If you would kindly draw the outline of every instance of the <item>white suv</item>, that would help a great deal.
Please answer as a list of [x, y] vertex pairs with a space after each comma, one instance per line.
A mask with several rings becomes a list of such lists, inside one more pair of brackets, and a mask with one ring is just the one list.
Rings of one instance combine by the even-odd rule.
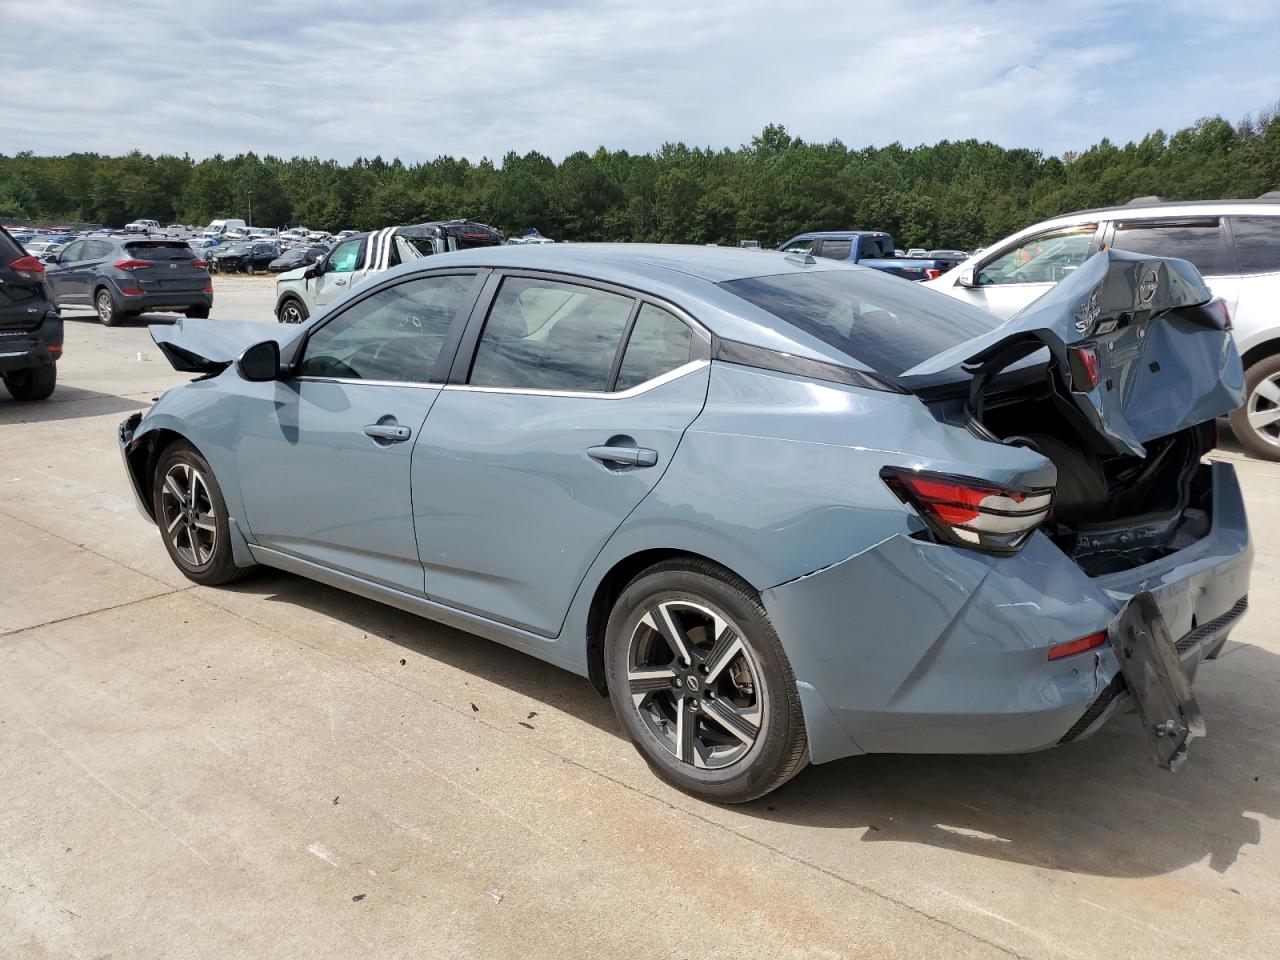
[[1280, 461], [1280, 192], [1250, 200], [1169, 202], [1147, 197], [1123, 206], [1077, 212], [1039, 223], [990, 246], [926, 285], [954, 297], [967, 301], [1007, 319], [1031, 303], [1097, 251], [1108, 247], [1188, 260], [1200, 270], [1215, 295], [1227, 300], [1246, 375], [1246, 403], [1231, 415], [1232, 429], [1244, 447], [1257, 456]]

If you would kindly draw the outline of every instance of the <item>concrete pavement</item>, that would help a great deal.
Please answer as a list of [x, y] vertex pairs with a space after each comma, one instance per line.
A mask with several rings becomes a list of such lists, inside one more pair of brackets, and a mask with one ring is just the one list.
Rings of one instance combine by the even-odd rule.
[[[809, 769], [776, 794], [743, 808], [710, 807], [670, 790], [651, 776], [587, 682], [499, 646], [288, 575], [265, 572], [227, 589], [196, 588], [175, 572], [153, 529], [136, 514], [115, 446], [115, 424], [185, 377], [170, 370], [140, 323], [105, 330], [85, 312], [69, 312], [59, 391], [44, 405], [0, 404], [0, 958], [674, 957], [1274, 957], [1280, 938], [1280, 702], [1274, 694], [1280, 678], [1280, 468], [1230, 451], [1246, 489], [1257, 552], [1251, 611], [1220, 659], [1203, 667], [1197, 689], [1210, 731], [1175, 775], [1156, 769], [1132, 718], [1121, 717], [1094, 739], [1030, 757], [865, 757]], [[271, 281], [218, 277], [215, 317], [270, 320]]]

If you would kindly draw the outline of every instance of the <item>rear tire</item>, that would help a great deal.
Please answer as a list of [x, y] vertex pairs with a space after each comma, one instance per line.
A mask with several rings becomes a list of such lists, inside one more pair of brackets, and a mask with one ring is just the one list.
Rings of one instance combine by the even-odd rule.
[[117, 309], [110, 291], [105, 288], [99, 288], [95, 293], [95, 308], [99, 320], [101, 324], [108, 327], [117, 325], [120, 319], [120, 313]]
[[1280, 355], [1268, 357], [1253, 364], [1245, 372], [1245, 403], [1230, 414], [1230, 423], [1233, 431], [1242, 446], [1252, 455], [1267, 460], [1280, 461]]
[[300, 324], [309, 318], [309, 312], [305, 304], [294, 297], [287, 297], [280, 305], [277, 311], [278, 322], [290, 324]]
[[56, 385], [56, 364], [50, 363], [45, 365], [12, 372], [4, 376], [4, 384], [11, 397], [17, 401], [36, 401], [46, 399], [53, 393]]
[[229, 583], [246, 575], [253, 568], [237, 566], [233, 557], [227, 508], [214, 474], [206, 460], [186, 441], [177, 441], [164, 450], [157, 463], [152, 480], [152, 504], [157, 526], [170, 557], [184, 576], [196, 583], [213, 586]]
[[606, 671], [611, 700], [621, 724], [654, 773], [669, 784], [700, 799], [721, 803], [745, 803], [775, 790], [798, 773], [808, 763], [808, 742], [793, 673], [780, 641], [755, 591], [739, 578], [708, 561], [689, 558], [662, 562], [641, 573], [621, 592], [610, 614], [605, 635]]

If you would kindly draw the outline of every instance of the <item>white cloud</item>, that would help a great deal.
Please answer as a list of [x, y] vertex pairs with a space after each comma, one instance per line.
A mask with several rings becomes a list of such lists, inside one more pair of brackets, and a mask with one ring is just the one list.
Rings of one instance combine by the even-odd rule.
[[9, 46], [5, 96], [0, 103], [0, 151], [188, 152], [194, 156], [236, 152], [422, 159], [444, 153], [476, 157], [537, 149], [556, 157], [598, 145], [646, 152], [668, 141], [735, 147], [773, 121], [810, 140], [841, 139], [851, 146], [973, 137], [1056, 152], [1089, 145], [1104, 135], [1122, 141], [1218, 112], [1232, 118], [1262, 108], [1280, 87], [1280, 70], [1266, 44], [1280, 22], [1273, 4], [1232, 19], [1187, 0], [1175, 4], [1081, 0], [1067, 8], [1002, 0], [961, 0], [934, 8], [846, 3], [827, 7], [776, 0], [688, 0], [425, 3], [397, 0], [353, 6], [284, 0], [268, 5], [225, 0], [204, 4], [133, 0], [123, 14], [92, 0], [0, 1], [5, 36], [24, 39]]

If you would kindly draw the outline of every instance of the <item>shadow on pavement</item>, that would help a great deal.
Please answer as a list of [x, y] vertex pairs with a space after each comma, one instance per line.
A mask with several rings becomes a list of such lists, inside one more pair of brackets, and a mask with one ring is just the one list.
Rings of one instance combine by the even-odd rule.
[[[1197, 688], [1210, 736], [1193, 744], [1189, 761], [1176, 774], [1156, 768], [1133, 714], [1121, 714], [1092, 739], [1036, 754], [1000, 756], [869, 755], [808, 768], [780, 790], [753, 803], [725, 809], [728, 814], [846, 832], [832, 843], [881, 842], [916, 844], [1074, 873], [1124, 877], [1159, 876], [1206, 860], [1216, 872], [1227, 871], [1244, 849], [1261, 841], [1260, 817], [1280, 818], [1280, 793], [1275, 789], [1280, 752], [1267, 734], [1277, 721], [1275, 699], [1262, 693], [1280, 683], [1280, 658], [1256, 646], [1229, 641], [1223, 657], [1203, 665]], [[623, 740], [609, 700], [598, 696], [584, 680], [514, 650], [291, 575], [266, 571], [231, 589], [323, 613], [368, 634], [371, 644], [381, 639], [548, 704]]]
[[150, 398], [137, 399], [59, 384], [51, 397], [43, 401], [19, 402], [11, 400], [6, 392], [0, 389], [0, 424], [49, 422], [100, 416], [108, 414], [143, 410], [150, 405]]

